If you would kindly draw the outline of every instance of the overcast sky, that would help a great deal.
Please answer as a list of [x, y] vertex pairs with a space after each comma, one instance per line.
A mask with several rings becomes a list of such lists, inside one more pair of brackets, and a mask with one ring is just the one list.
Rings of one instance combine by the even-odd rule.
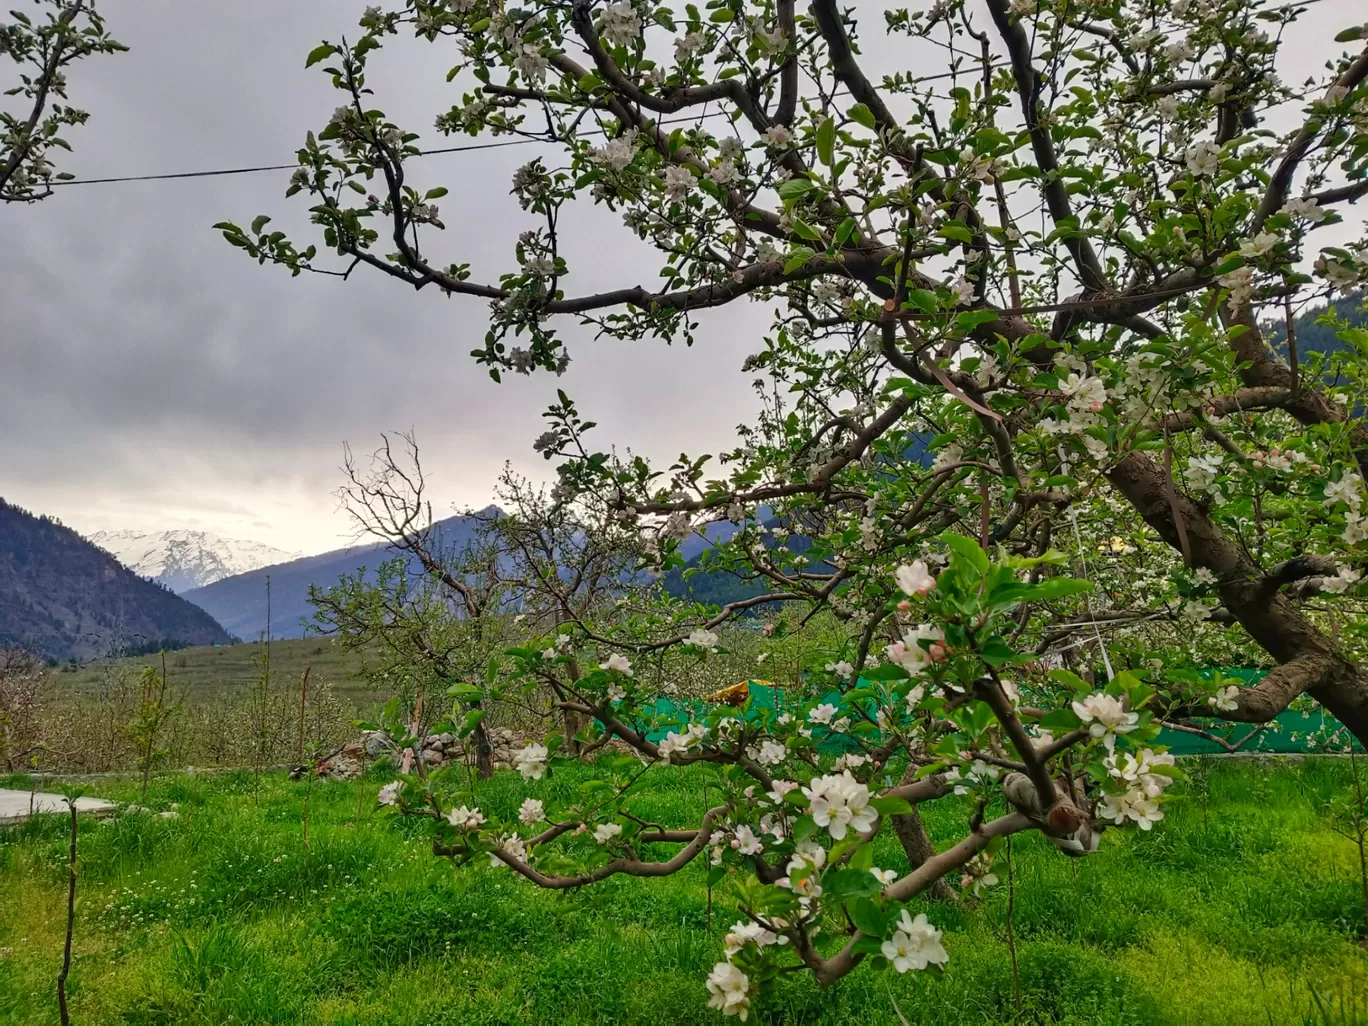
[[[574, 362], [563, 379], [540, 374], [495, 385], [467, 354], [484, 336], [486, 309], [480, 301], [413, 292], [375, 273], [359, 273], [349, 282], [258, 267], [210, 229], [222, 218], [245, 224], [266, 211], [304, 243], [314, 240], [301, 218], [302, 204], [282, 198], [288, 171], [214, 178], [68, 187], [41, 204], [0, 210], [0, 496], [82, 530], [196, 528], [307, 552], [335, 547], [350, 538], [334, 497], [344, 441], [363, 451], [385, 430], [414, 428], [424, 448], [437, 505], [486, 503], [504, 459], [540, 478], [550, 467], [530, 450], [557, 386], [567, 389], [608, 440], [660, 457], [718, 449], [755, 405], [741, 368], [768, 320], [758, 305], [708, 318], [695, 347], [595, 342], [566, 325]], [[360, 0], [100, 0], [110, 27], [131, 52], [87, 61], [70, 75], [74, 103], [91, 110], [90, 124], [69, 134], [76, 151], [63, 167], [84, 178], [287, 163], [309, 128], [319, 129], [338, 100], [323, 74], [303, 70], [303, 56], [321, 39], [356, 35]], [[452, 188], [441, 209], [449, 230], [442, 261], [471, 261], [490, 278], [510, 261], [512, 237], [534, 223], [507, 193], [512, 172], [537, 146], [425, 158], [420, 185]], [[431, 129], [433, 115], [459, 101], [459, 89], [443, 82], [454, 57], [440, 46], [407, 40], [390, 43], [372, 65], [379, 105], [434, 146], [450, 144]], [[578, 293], [629, 284], [655, 285], [658, 258], [645, 258], [611, 214], [587, 209], [571, 216], [561, 235], [574, 239], [568, 288]], [[1325, 0], [1295, 42], [1311, 72], [1318, 62], [1309, 43], [1353, 22], [1362, 0]]]

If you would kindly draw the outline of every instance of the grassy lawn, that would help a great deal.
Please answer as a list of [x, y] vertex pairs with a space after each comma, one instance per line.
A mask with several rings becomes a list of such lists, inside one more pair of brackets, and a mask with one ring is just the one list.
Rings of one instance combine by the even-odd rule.
[[[80, 899], [70, 992], [77, 1024], [465, 1024], [692, 1023], [722, 1021], [705, 1006], [703, 977], [720, 956], [722, 935], [737, 916], [721, 888], [714, 893], [710, 932], [703, 860], [668, 881], [612, 880], [575, 895], [539, 891], [481, 863], [459, 870], [431, 856], [422, 828], [372, 811], [379, 780], [314, 786], [306, 857], [301, 844], [302, 785], [271, 775], [255, 805], [250, 773], [209, 777], [168, 776], [155, 781], [148, 805], [160, 809], [179, 802], [179, 819], [138, 816], [82, 825]], [[796, 973], [759, 1002], [752, 1023], [898, 1024], [900, 1014], [915, 1024], [1202, 1024], [1368, 1023], [1368, 958], [1358, 943], [1363, 919], [1355, 850], [1318, 817], [1315, 803], [1346, 784], [1347, 764], [1315, 759], [1292, 767], [1229, 762], [1210, 768], [1208, 813], [1191, 793], [1167, 806], [1167, 817], [1152, 834], [1108, 832], [1099, 855], [1070, 861], [1033, 836], [1015, 842], [1016, 930], [1024, 1011], [1016, 1013], [1005, 930], [1006, 884], [977, 904], [928, 904], [952, 958], [942, 978], [858, 970], [826, 993]], [[9, 1026], [47, 1026], [57, 1020], [53, 982], [60, 963], [64, 923], [66, 841], [61, 817], [0, 832], [0, 949], [0, 1021]], [[703, 807], [699, 775], [687, 769], [656, 770], [648, 813], [666, 823], [683, 823]], [[481, 804], [508, 815], [529, 792], [544, 797], [575, 788], [581, 769], [529, 785], [502, 773]], [[928, 810], [928, 825], [940, 843], [962, 830], [968, 810], [941, 801]], [[896, 841], [883, 839], [878, 864], [903, 865]], [[133, 800], [137, 789], [107, 784], [101, 793]]]

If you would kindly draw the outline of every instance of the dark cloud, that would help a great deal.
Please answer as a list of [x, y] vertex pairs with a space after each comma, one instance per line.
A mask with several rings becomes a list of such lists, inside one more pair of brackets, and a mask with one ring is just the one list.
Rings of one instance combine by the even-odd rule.
[[[258, 267], [222, 241], [210, 224], [270, 211], [283, 229], [310, 240], [301, 204], [282, 199], [288, 172], [257, 175], [73, 187], [32, 208], [0, 208], [0, 432], [7, 444], [0, 466], [0, 495], [89, 529], [199, 526], [291, 548], [320, 550], [336, 543], [349, 529], [333, 498], [344, 439], [363, 451], [382, 430], [414, 427], [424, 444], [439, 497], [482, 505], [505, 458], [540, 477], [548, 468], [529, 448], [556, 386], [564, 386], [601, 425], [602, 437], [656, 455], [715, 450], [754, 404], [739, 363], [755, 347], [767, 317], [753, 305], [706, 318], [697, 347], [593, 342], [570, 328], [574, 363], [565, 378], [516, 378], [496, 387], [467, 355], [484, 334], [483, 304], [408, 290], [375, 274], [358, 273], [348, 284]], [[361, 0], [105, 0], [102, 9], [131, 53], [87, 63], [72, 74], [73, 95], [92, 112], [91, 124], [70, 134], [76, 150], [68, 169], [86, 177], [286, 163], [308, 129], [320, 127], [338, 101], [323, 75], [303, 69], [303, 57], [319, 39], [355, 35]], [[470, 261], [486, 279], [509, 266], [514, 235], [533, 224], [507, 193], [512, 170], [538, 151], [530, 146], [427, 158], [415, 166], [422, 187], [448, 185], [441, 261]], [[410, 40], [389, 43], [372, 65], [378, 104], [436, 145], [432, 116], [459, 100], [459, 87], [443, 84], [451, 52]], [[654, 281], [659, 259], [636, 244], [603, 210], [577, 209], [564, 222], [573, 273], [565, 285], [577, 292]], [[1325, 26], [1355, 21], [1359, 0], [1329, 0], [1316, 8], [1316, 21], [1293, 27], [1290, 44], [1310, 74], [1325, 56]], [[880, 37], [878, 5], [863, 3], [867, 53], [876, 68], [909, 67], [908, 41]]]
[[[541, 477], [548, 468], [529, 448], [556, 386], [566, 387], [601, 424], [604, 437], [664, 455], [720, 444], [752, 402], [738, 366], [764, 326], [762, 311], [713, 319], [698, 348], [592, 342], [572, 327], [574, 364], [562, 380], [543, 375], [494, 385], [467, 355], [483, 336], [486, 309], [480, 302], [416, 293], [374, 274], [358, 273], [350, 283], [259, 267], [223, 242], [211, 223], [271, 212], [281, 227], [310, 242], [300, 203], [283, 200], [287, 171], [218, 178], [68, 187], [43, 204], [0, 210], [0, 366], [0, 431], [11, 443], [0, 467], [0, 494], [86, 529], [203, 526], [293, 548], [324, 549], [348, 529], [332, 498], [344, 439], [363, 450], [384, 430], [414, 427], [427, 450], [438, 493], [454, 501], [483, 503], [505, 458]], [[320, 127], [338, 101], [321, 74], [303, 69], [303, 56], [319, 40], [353, 33], [362, 5], [338, 0], [241, 0], [232, 4], [143, 0], [103, 5], [128, 54], [89, 63], [72, 76], [74, 95], [93, 112], [90, 125], [74, 133], [70, 169], [82, 178], [286, 162], [308, 129]], [[531, 146], [427, 158], [419, 171], [428, 184], [446, 184], [444, 260], [469, 260], [490, 278], [509, 263], [514, 235], [532, 223], [507, 193], [513, 169], [536, 153]], [[376, 59], [374, 79], [381, 106], [434, 141], [431, 118], [459, 98], [459, 88], [442, 85], [449, 61], [439, 48], [405, 40]], [[658, 260], [644, 255], [610, 214], [586, 210], [568, 218], [573, 273], [566, 286], [587, 291], [637, 281], [651, 285]]]

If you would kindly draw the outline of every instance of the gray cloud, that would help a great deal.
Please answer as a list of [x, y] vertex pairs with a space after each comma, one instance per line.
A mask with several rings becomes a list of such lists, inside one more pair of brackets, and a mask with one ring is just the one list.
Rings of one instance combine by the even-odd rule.
[[[0, 465], [0, 495], [87, 529], [198, 526], [310, 551], [336, 545], [349, 529], [333, 498], [344, 439], [364, 451], [382, 430], [414, 427], [425, 446], [438, 499], [483, 504], [505, 458], [539, 477], [549, 468], [529, 450], [556, 386], [565, 387], [600, 425], [602, 437], [654, 455], [716, 450], [754, 405], [740, 359], [754, 349], [767, 319], [758, 305], [707, 316], [696, 347], [595, 342], [569, 328], [574, 363], [565, 378], [516, 378], [496, 387], [467, 355], [483, 336], [485, 308], [477, 301], [416, 294], [372, 272], [347, 283], [260, 268], [226, 245], [209, 225], [270, 211], [280, 227], [310, 242], [301, 204], [283, 200], [287, 171], [256, 175], [71, 187], [37, 206], [0, 208], [0, 431], [7, 443]], [[73, 95], [92, 112], [91, 124], [70, 134], [77, 151], [67, 167], [83, 178], [287, 162], [309, 128], [319, 128], [338, 101], [323, 75], [303, 69], [303, 57], [319, 39], [355, 35], [361, 0], [105, 0], [102, 9], [130, 53], [89, 63], [72, 74]], [[507, 193], [512, 170], [538, 151], [531, 146], [427, 158], [416, 166], [422, 187], [446, 184], [444, 260], [471, 262], [488, 279], [509, 265], [513, 237], [532, 223]], [[389, 43], [372, 68], [379, 104], [433, 145], [448, 144], [430, 128], [433, 115], [459, 99], [459, 87], [443, 84], [451, 53], [410, 40]], [[572, 273], [565, 286], [579, 292], [654, 280], [659, 258], [631, 240], [610, 215], [584, 206], [565, 219]], [[1329, 30], [1360, 18], [1359, 0], [1328, 0], [1291, 32], [1291, 45], [1307, 75], [1319, 66]], [[881, 38], [878, 5], [866, 2], [866, 52], [877, 69], [916, 65], [905, 40]]]
[[[300, 203], [283, 200], [287, 171], [220, 178], [69, 187], [36, 207], [1, 209], [0, 430], [11, 443], [0, 467], [0, 494], [84, 528], [204, 526], [298, 549], [334, 545], [348, 528], [332, 497], [344, 439], [365, 450], [382, 430], [414, 427], [426, 449], [439, 497], [481, 504], [506, 457], [537, 477], [549, 471], [529, 446], [542, 427], [540, 412], [563, 386], [602, 424], [602, 435], [663, 456], [722, 442], [752, 403], [738, 364], [765, 324], [762, 313], [716, 318], [694, 351], [659, 344], [594, 343], [570, 327], [574, 364], [562, 380], [543, 375], [494, 385], [467, 355], [484, 336], [483, 304], [412, 291], [374, 274], [358, 273], [350, 283], [259, 267], [223, 242], [210, 224], [270, 211], [281, 228], [312, 242]], [[67, 169], [91, 177], [289, 162], [307, 129], [319, 127], [337, 102], [323, 75], [303, 69], [303, 55], [321, 38], [353, 34], [362, 5], [334, 0], [240, 0], [234, 4], [128, 1], [104, 4], [107, 19], [132, 52], [85, 66], [72, 76], [74, 95], [93, 112]], [[419, 171], [430, 184], [448, 184], [446, 259], [468, 261], [489, 278], [508, 265], [514, 235], [532, 223], [507, 193], [512, 170], [537, 152], [530, 146], [428, 158]], [[442, 85], [448, 60], [439, 48], [406, 40], [375, 60], [378, 103], [438, 145], [431, 118], [459, 98], [459, 88]], [[636, 280], [651, 285], [658, 262], [601, 212], [577, 210], [569, 219], [573, 273], [566, 286], [588, 291]]]

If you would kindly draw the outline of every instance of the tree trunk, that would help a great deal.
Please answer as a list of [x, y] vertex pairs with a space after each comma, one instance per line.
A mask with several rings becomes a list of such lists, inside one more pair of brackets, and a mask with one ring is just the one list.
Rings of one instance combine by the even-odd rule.
[[473, 736], [476, 747], [476, 763], [477, 775], [481, 778], [488, 778], [492, 776], [493, 769], [492, 744], [483, 721], [475, 726]]
[[1270, 721], [1300, 694], [1307, 693], [1331, 712], [1363, 744], [1368, 744], [1368, 679], [1338, 651], [1334, 641], [1319, 630], [1279, 588], [1318, 569], [1308, 560], [1290, 561], [1288, 565], [1268, 571], [1251, 559], [1243, 547], [1224, 533], [1203, 508], [1175, 488], [1166, 470], [1143, 452], [1130, 452], [1105, 473], [1108, 478], [1166, 543], [1178, 551], [1186, 540], [1194, 568], [1203, 567], [1215, 574], [1223, 603], [1258, 645], [1280, 664], [1255, 686], [1241, 689], [1238, 709], [1220, 714], [1223, 719], [1257, 723]]
[[[916, 869], [936, 854], [916, 806], [913, 806], [911, 813], [892, 815], [893, 829], [903, 848], [912, 871]], [[956, 894], [943, 877], [931, 884], [928, 892], [934, 900], [954, 900]], [[909, 767], [900, 783], [911, 783], [915, 767]]]

